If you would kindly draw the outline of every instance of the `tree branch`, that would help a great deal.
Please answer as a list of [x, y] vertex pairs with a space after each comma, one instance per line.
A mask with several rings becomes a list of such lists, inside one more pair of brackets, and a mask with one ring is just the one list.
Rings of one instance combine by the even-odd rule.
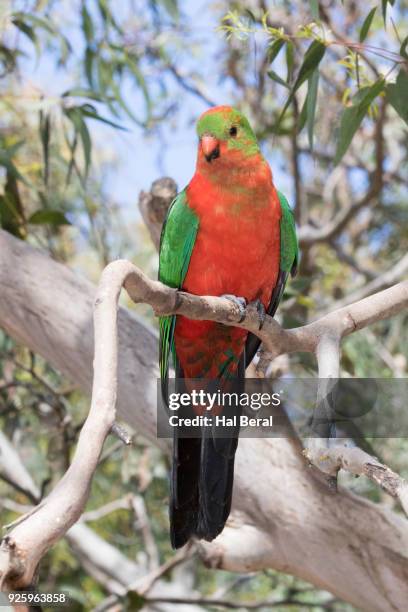
[[14, 528], [2, 541], [3, 550], [8, 552], [7, 566], [0, 565], [0, 576], [7, 579], [10, 587], [17, 588], [31, 584], [38, 564], [46, 550], [62, 537], [81, 515], [88, 499], [92, 478], [97, 466], [104, 442], [115, 420], [116, 410], [117, 380], [117, 304], [123, 280], [111, 266], [105, 269], [98, 288], [94, 310], [95, 345], [94, 378], [91, 407], [87, 418], [81, 431], [72, 463], [55, 488], [26, 518], [22, 517]]
[[[408, 523], [386, 507], [371, 502], [342, 489], [336, 494], [315, 477], [288, 439], [243, 439], [237, 450], [232, 514], [222, 534], [212, 543], [200, 543], [200, 552], [209, 566], [244, 573], [270, 568], [290, 573], [331, 591], [360, 609], [381, 612], [385, 609], [404, 610], [408, 596]], [[42, 355], [86, 391], [90, 389], [93, 336], [90, 323], [93, 286], [37, 250], [0, 230], [0, 284], [3, 290], [0, 305], [0, 325], [16, 339]], [[118, 373], [110, 373], [103, 385], [118, 385], [118, 414], [158, 447], [168, 450], [167, 441], [157, 439], [155, 418], [157, 391], [157, 334], [129, 313], [119, 308], [118, 333], [120, 347]], [[407, 286], [405, 282], [342, 310], [331, 320], [337, 333], [343, 336], [381, 318], [391, 316], [406, 306]], [[72, 491], [56, 486], [65, 501], [59, 502], [51, 493], [46, 505], [17, 527], [8, 537], [18, 534], [18, 545], [28, 549], [28, 561], [41, 557], [42, 551], [51, 544], [56, 531], [61, 532], [59, 508], [70, 498], [78, 505]], [[268, 321], [267, 327], [274, 330], [274, 339], [291, 343], [291, 350], [300, 345], [314, 351], [317, 330], [324, 334], [331, 314], [316, 322], [297, 330], [282, 330], [276, 322]], [[176, 296], [158, 283], [149, 280], [146, 297], [158, 298], [164, 290], [169, 307]], [[30, 577], [27, 567], [18, 568], [19, 555], [14, 555], [15, 582], [26, 584]], [[236, 315], [233, 304], [219, 298], [208, 299], [232, 319]], [[11, 566], [3, 560], [12, 553], [12, 540], [5, 539], [0, 556], [2, 568]], [[120, 275], [135, 270], [128, 262], [119, 262]], [[88, 474], [86, 464], [79, 469], [78, 481]], [[101, 428], [99, 438], [103, 437], [110, 423], [108, 418]], [[201, 298], [190, 296], [195, 309], [197, 300], [203, 308]], [[212, 311], [209, 303], [205, 299], [203, 313]], [[106, 304], [97, 307], [107, 315]], [[92, 440], [96, 432], [87, 430]], [[7, 572], [8, 581], [14, 583], [12, 576]], [[38, 545], [40, 549], [32, 550], [31, 544]]]
[[371, 281], [356, 289], [355, 290], [336, 302], [337, 307], [341, 308], [353, 302], [361, 300], [365, 297], [389, 287], [405, 276], [408, 270], [408, 254], [406, 254], [393, 267]]
[[408, 516], [408, 483], [402, 478], [388, 467], [376, 460], [376, 459], [357, 447], [334, 447], [329, 449], [325, 448], [320, 448], [308, 449], [304, 451], [306, 457], [323, 471], [332, 477], [336, 477], [339, 470], [342, 469], [356, 476], [364, 475], [376, 484], [380, 486], [386, 493], [399, 500], [406, 515]]

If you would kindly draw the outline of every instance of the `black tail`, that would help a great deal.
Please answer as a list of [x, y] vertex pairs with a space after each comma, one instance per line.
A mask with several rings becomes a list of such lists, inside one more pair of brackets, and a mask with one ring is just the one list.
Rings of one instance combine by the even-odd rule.
[[[173, 454], [170, 498], [170, 531], [172, 547], [178, 548], [184, 545], [190, 538], [195, 536], [211, 542], [223, 529], [230, 512], [232, 498], [235, 454], [238, 443], [239, 425], [235, 428], [225, 427], [229, 437], [220, 437], [222, 430], [219, 426], [216, 433], [209, 427], [202, 429], [199, 437], [191, 438], [180, 437], [177, 433], [177, 427], [174, 431]], [[237, 372], [238, 387], [242, 387], [245, 373], [245, 356], [243, 354]], [[224, 409], [222, 414], [228, 418], [235, 415], [239, 424], [240, 412], [236, 405]], [[234, 388], [227, 391], [239, 391], [243, 389]], [[178, 372], [177, 376], [182, 378], [182, 372]], [[182, 416], [180, 409], [178, 416]]]

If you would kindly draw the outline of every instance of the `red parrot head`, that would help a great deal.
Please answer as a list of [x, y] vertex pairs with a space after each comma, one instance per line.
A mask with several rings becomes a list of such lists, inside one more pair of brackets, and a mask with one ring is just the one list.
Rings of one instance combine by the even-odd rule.
[[229, 106], [219, 106], [212, 108], [201, 115], [197, 123], [197, 130], [199, 141], [197, 164], [201, 171], [207, 174], [233, 168], [247, 167], [249, 157], [259, 156], [260, 152], [256, 137], [246, 117], [238, 110]]

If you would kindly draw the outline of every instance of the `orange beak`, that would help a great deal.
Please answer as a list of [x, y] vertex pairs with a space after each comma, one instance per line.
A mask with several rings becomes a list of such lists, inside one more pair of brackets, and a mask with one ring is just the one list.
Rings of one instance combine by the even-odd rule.
[[207, 160], [210, 161], [215, 158], [219, 156], [219, 143], [217, 139], [213, 136], [208, 134], [204, 134], [201, 139], [201, 145], [203, 153]]

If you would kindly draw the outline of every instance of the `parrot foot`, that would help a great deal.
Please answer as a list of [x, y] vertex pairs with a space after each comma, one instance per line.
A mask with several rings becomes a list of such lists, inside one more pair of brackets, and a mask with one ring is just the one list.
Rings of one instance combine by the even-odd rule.
[[259, 323], [259, 330], [261, 330], [264, 324], [266, 316], [266, 311], [264, 306], [262, 302], [258, 299], [253, 302], [252, 302], [248, 305], [251, 306], [255, 307], [257, 312]]
[[247, 302], [245, 298], [236, 296], [231, 294], [224, 294], [219, 297], [221, 297], [227, 299], [232, 302], [236, 305], [238, 306], [241, 317], [238, 323], [242, 323], [245, 319], [246, 315], [246, 310]]

